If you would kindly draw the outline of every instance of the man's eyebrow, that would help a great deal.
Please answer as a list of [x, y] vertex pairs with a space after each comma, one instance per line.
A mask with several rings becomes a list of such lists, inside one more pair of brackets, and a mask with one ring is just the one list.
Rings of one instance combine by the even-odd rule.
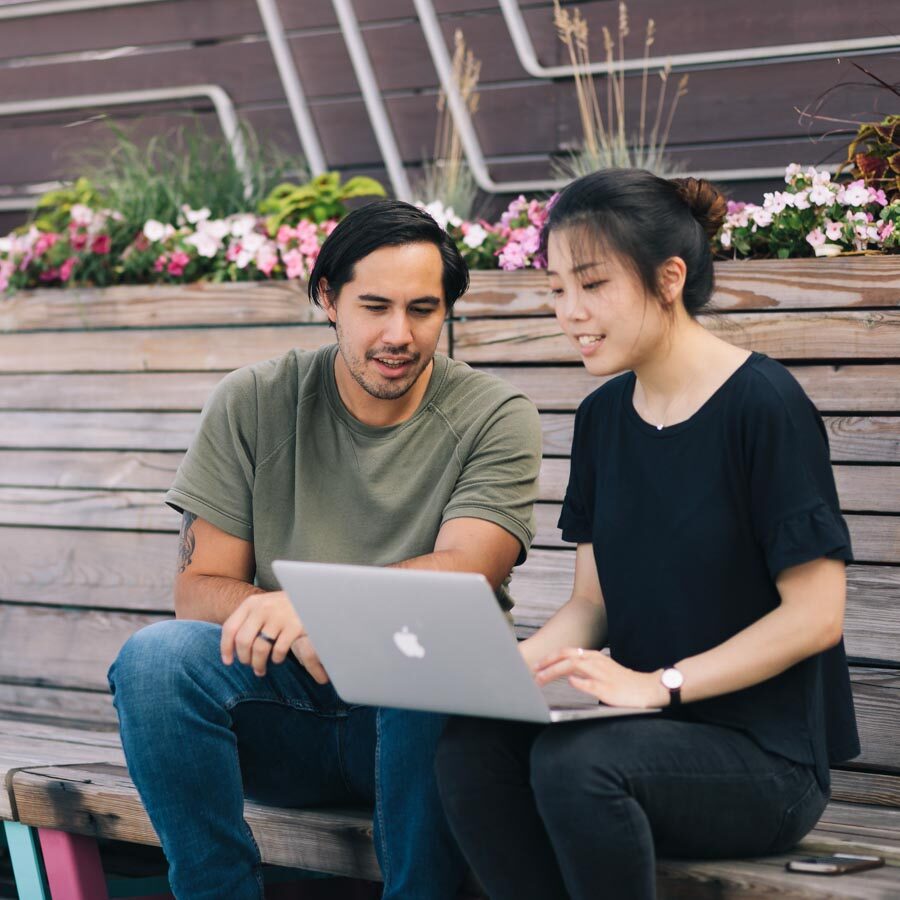
[[[391, 304], [395, 302], [393, 299], [368, 293], [358, 295], [358, 299], [362, 301], [385, 303]], [[441, 304], [441, 299], [432, 295], [428, 295], [410, 300], [409, 305], [426, 303], [437, 306]]]

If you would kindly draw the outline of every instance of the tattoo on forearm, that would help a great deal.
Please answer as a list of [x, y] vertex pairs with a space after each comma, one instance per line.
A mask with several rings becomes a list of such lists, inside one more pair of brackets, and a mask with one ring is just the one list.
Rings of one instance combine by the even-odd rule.
[[193, 530], [193, 524], [197, 517], [196, 515], [184, 510], [182, 526], [180, 534], [179, 555], [179, 574], [184, 573], [186, 569], [190, 566], [195, 548], [196, 540]]

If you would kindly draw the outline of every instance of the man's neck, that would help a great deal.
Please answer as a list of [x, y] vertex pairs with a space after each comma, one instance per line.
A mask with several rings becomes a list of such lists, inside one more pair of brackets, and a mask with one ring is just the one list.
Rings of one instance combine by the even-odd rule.
[[373, 427], [388, 427], [401, 424], [413, 416], [419, 407], [427, 391], [434, 368], [433, 359], [408, 391], [397, 399], [380, 399], [372, 396], [354, 379], [339, 352], [335, 358], [335, 380], [339, 396], [347, 411], [362, 424]]

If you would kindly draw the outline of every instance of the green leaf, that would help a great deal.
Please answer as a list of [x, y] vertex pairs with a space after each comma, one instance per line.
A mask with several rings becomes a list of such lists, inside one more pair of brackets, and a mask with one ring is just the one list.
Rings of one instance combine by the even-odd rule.
[[348, 180], [343, 186], [340, 194], [343, 199], [366, 196], [386, 196], [386, 192], [384, 188], [377, 180], [363, 176], [357, 176]]

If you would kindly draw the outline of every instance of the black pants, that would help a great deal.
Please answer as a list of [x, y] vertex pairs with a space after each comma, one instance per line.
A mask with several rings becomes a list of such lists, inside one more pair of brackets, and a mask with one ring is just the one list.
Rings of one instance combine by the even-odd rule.
[[452, 719], [439, 746], [436, 764], [442, 800], [456, 838], [491, 900], [548, 900], [569, 897], [579, 900], [646, 900], [655, 896], [655, 857], [720, 858], [762, 855], [787, 851], [815, 825], [828, 799], [818, 784], [812, 768], [764, 751], [746, 735], [730, 729], [692, 722], [639, 717], [542, 726], [477, 719]]

